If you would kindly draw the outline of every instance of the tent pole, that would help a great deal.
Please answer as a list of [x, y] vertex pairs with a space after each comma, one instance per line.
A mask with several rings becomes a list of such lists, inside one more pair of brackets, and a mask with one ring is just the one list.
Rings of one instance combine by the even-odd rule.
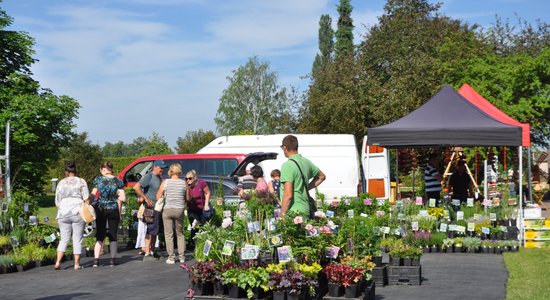
[[[396, 159], [395, 164], [396, 162], [395, 176], [396, 180], [395, 193], [395, 203], [400, 197], [398, 196], [399, 190], [399, 170], [398, 172], [399, 165], [398, 160], [399, 152], [397, 148], [396, 149]], [[391, 182], [390, 184], [390, 192], [391, 190]], [[391, 196], [391, 191], [390, 194]]]
[[[487, 173], [488, 166], [487, 163], [487, 159], [485, 159], [484, 162], [484, 202], [487, 198], [488, 200], [488, 190]], [[487, 212], [487, 207], [485, 204], [484, 207], [485, 212]]]
[[531, 147], [527, 147], [528, 162], [527, 169], [527, 177], [529, 201], [531, 203], [533, 203], [532, 194], [532, 176], [531, 172], [532, 164], [532, 158]]
[[[523, 227], [523, 197], [522, 192], [523, 194], [522, 184], [523, 184], [522, 180], [523, 172], [522, 167], [523, 169], [522, 162], [522, 146], [518, 146], [519, 163], [519, 167], [518, 165], [519, 173], [519, 204], [518, 221], [520, 234], [519, 237], [521, 242], [521, 238], [524, 236]], [[525, 239], [523, 239], [524, 248], [526, 244], [526, 243]]]
[[369, 181], [370, 175], [369, 171], [370, 161], [370, 146], [368, 145], [366, 145], [366, 179], [365, 177], [366, 185], [366, 193], [369, 193]]

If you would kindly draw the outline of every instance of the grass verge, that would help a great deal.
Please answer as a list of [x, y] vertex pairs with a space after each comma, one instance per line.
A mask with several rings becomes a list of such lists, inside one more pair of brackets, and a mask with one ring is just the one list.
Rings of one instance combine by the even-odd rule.
[[40, 208], [38, 213], [38, 217], [40, 221], [40, 223], [44, 224], [44, 218], [47, 217], [49, 218], [49, 222], [46, 224], [52, 225], [50, 226], [58, 227], [56, 218], [57, 212], [57, 208], [55, 205], [55, 199], [53, 195], [48, 195], [44, 196], [39, 196], [35, 198]]
[[504, 253], [503, 256], [509, 275], [507, 286], [507, 299], [548, 299], [550, 292], [550, 285], [548, 285], [547, 279], [550, 278], [550, 248], [540, 248], [542, 249], [532, 248], [526, 249], [522, 248], [519, 252], [513, 253]]

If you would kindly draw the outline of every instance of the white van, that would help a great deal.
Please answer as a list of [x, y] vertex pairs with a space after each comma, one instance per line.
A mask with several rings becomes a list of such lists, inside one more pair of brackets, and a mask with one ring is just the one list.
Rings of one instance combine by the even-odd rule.
[[367, 136], [365, 136], [363, 140], [361, 158], [363, 169], [365, 182], [364, 186], [366, 191], [380, 199], [389, 199], [390, 197], [389, 158], [387, 149], [379, 146], [367, 146]]
[[[325, 200], [338, 199], [344, 196], [357, 196], [361, 189], [362, 180], [361, 179], [359, 158], [354, 136], [347, 134], [296, 134], [299, 145], [298, 152], [309, 159], [325, 173], [327, 178], [318, 188], [319, 192], [325, 195]], [[276, 160], [270, 160], [261, 162], [266, 181], [271, 181], [270, 174], [273, 169], [281, 169], [282, 164], [288, 160], [280, 147], [283, 139], [288, 134], [276, 134], [272, 135], [249, 135], [223, 136], [216, 139], [198, 151], [197, 154], [218, 153], [240, 153], [263, 152], [275, 152], [279, 154]]]

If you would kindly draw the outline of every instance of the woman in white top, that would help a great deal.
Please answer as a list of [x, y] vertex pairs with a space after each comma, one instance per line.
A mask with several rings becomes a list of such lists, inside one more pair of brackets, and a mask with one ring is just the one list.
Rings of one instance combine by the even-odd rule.
[[77, 170], [74, 162], [68, 162], [65, 168], [65, 178], [59, 182], [56, 189], [55, 202], [58, 208], [57, 217], [61, 238], [57, 250], [57, 257], [54, 269], [59, 271], [61, 262], [72, 234], [74, 261], [74, 270], [80, 269], [80, 257], [82, 250], [82, 246], [83, 232], [85, 224], [79, 213], [84, 201], [88, 202], [89, 192], [87, 185], [84, 179], [77, 177]]
[[183, 231], [183, 223], [185, 204], [185, 200], [187, 188], [187, 183], [179, 178], [182, 174], [182, 168], [180, 164], [174, 163], [169, 168], [168, 174], [170, 178], [162, 182], [162, 183], [158, 190], [156, 198], [159, 199], [164, 195], [164, 207], [162, 213], [162, 217], [164, 228], [166, 247], [168, 255], [167, 264], [175, 264], [174, 241], [174, 226], [176, 232], [179, 260], [182, 264], [185, 260], [185, 239]]

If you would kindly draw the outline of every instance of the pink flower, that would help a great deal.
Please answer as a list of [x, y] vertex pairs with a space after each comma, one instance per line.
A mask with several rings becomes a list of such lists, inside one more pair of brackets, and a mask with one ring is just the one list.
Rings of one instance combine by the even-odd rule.
[[186, 293], [188, 298], [194, 297], [195, 293], [195, 291], [191, 288], [189, 288]]
[[303, 220], [304, 219], [300, 216], [296, 216], [294, 219], [294, 223], [297, 224], [302, 224]]
[[307, 224], [305, 228], [306, 230], [311, 231], [313, 229], [313, 225], [311, 224]]
[[337, 201], [332, 201], [331, 205], [335, 207], [337, 207], [339, 204], [339, 202]]
[[377, 217], [381, 217], [385, 215], [385, 212], [383, 211], [377, 211], [376, 214]]
[[364, 200], [363, 199], [364, 205], [368, 206], [372, 204], [372, 200], [370, 199], [365, 199]]
[[325, 225], [323, 226], [321, 226], [320, 229], [321, 233], [326, 234], [330, 234], [331, 232], [331, 231], [330, 227], [329, 227]]
[[319, 210], [315, 212], [314, 215], [315, 217], [320, 218], [325, 218], [326, 216], [324, 212], [323, 211], [319, 211]]
[[311, 231], [311, 235], [314, 236], [318, 234], [318, 233], [317, 229], [313, 228]]
[[224, 228], [224, 229], [232, 225], [233, 224], [232, 219], [228, 217], [228, 218], [223, 219], [222, 224], [222, 228]]

